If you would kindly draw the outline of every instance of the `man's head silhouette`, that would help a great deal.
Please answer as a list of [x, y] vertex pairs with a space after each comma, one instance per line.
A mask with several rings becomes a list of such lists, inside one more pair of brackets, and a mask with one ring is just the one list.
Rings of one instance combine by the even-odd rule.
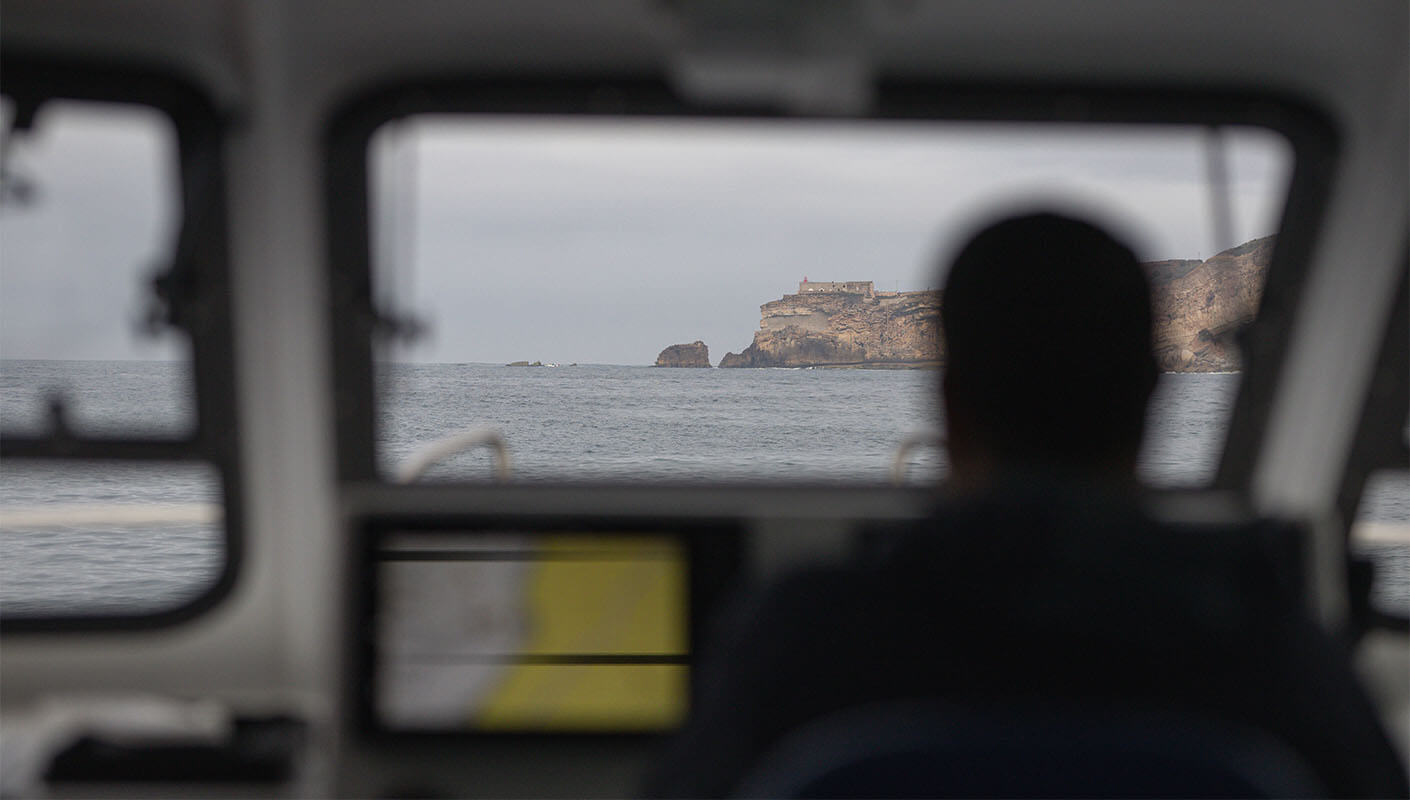
[[943, 384], [948, 444], [955, 482], [963, 487], [987, 484], [1000, 472], [1043, 471], [1067, 478], [1132, 481], [1143, 430], [1145, 409], [1156, 380], [1149, 287], [1144, 271], [1130, 249], [1094, 225], [1054, 214], [1040, 213], [1005, 219], [978, 232], [957, 256], [948, 275], [942, 302], [942, 326], [947, 353]]

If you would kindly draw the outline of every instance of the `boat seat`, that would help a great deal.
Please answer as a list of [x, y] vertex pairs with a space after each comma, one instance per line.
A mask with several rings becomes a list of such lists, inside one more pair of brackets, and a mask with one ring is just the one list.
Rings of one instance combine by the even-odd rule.
[[817, 720], [786, 736], [741, 782], [735, 796], [809, 798], [876, 797], [1328, 797], [1312, 769], [1287, 747], [1258, 730], [1180, 712], [1048, 707], [971, 708], [898, 702], [847, 709]]

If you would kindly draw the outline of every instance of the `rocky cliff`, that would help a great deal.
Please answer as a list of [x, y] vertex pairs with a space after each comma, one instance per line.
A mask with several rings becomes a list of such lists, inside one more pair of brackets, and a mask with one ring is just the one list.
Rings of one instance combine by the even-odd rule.
[[[719, 367], [791, 367], [814, 366], [907, 367], [940, 366], [944, 360], [939, 325], [940, 292], [819, 292], [792, 294], [761, 306], [761, 323], [750, 346], [740, 353], [727, 353]], [[1192, 372], [1232, 371], [1240, 368], [1234, 333], [1254, 317], [1259, 304], [1275, 237], [1266, 237], [1245, 243], [1206, 260], [1168, 260], [1144, 264], [1152, 285], [1156, 357], [1163, 371]]]
[[681, 367], [704, 368], [710, 367], [708, 348], [702, 341], [698, 340], [692, 343], [672, 345], [666, 348], [659, 354], [654, 366], [661, 367]]
[[1234, 337], [1236, 330], [1253, 320], [1258, 308], [1275, 239], [1271, 236], [1250, 241], [1202, 261], [1155, 262], [1145, 265], [1152, 284], [1156, 357], [1162, 370], [1181, 372], [1233, 371], [1241, 367]]
[[721, 360], [720, 367], [862, 366], [883, 367], [937, 366], [940, 362], [939, 325], [939, 292], [822, 293], [789, 295], [761, 306], [761, 324], [752, 344], [739, 354], [729, 353]]

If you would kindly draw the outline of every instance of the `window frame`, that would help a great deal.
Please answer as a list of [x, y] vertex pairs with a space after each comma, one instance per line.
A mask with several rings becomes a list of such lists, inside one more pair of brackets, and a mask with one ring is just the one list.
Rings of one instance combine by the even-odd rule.
[[167, 324], [188, 336], [195, 417], [193, 428], [179, 436], [92, 436], [61, 428], [34, 434], [0, 433], [0, 457], [11, 463], [28, 460], [205, 464], [214, 469], [220, 480], [224, 555], [218, 575], [195, 596], [173, 607], [133, 613], [0, 616], [0, 635], [149, 629], [175, 625], [202, 615], [222, 602], [236, 583], [242, 558], [242, 519], [230, 288], [228, 257], [223, 138], [227, 120], [215, 102], [193, 82], [164, 68], [144, 64], [44, 57], [9, 46], [0, 57], [1, 90], [16, 103], [16, 114], [24, 114], [51, 100], [75, 100], [142, 106], [166, 115], [175, 132], [181, 214], [174, 247], [167, 257], [161, 277], [171, 295]]
[[[1360, 504], [1364, 501], [1366, 486], [1376, 471], [1410, 471], [1410, 443], [1406, 443], [1404, 432], [1410, 424], [1410, 343], [1405, 333], [1410, 329], [1410, 237], [1409, 233], [1402, 245], [1399, 260], [1402, 266], [1394, 301], [1379, 347], [1370, 386], [1357, 421], [1357, 432], [1344, 464], [1335, 508], [1344, 524], [1343, 541], [1348, 553], [1355, 547], [1351, 537]], [[1375, 576], [1375, 564], [1362, 558], [1351, 556], [1347, 564], [1350, 593], [1351, 629], [1358, 635], [1373, 629], [1383, 629], [1410, 635], [1410, 615], [1374, 605], [1370, 596]]]
[[1236, 491], [1246, 496], [1267, 424], [1265, 410], [1271, 402], [1288, 347], [1287, 335], [1326, 206], [1339, 150], [1337, 129], [1323, 112], [1293, 96], [1264, 91], [1184, 87], [980, 83], [958, 84], [884, 77], [877, 82], [872, 109], [856, 116], [799, 115], [763, 106], [705, 106], [686, 102], [659, 76], [605, 74], [564, 79], [463, 76], [423, 77], [352, 93], [330, 116], [324, 129], [326, 228], [333, 343], [333, 390], [341, 403], [336, 424], [339, 480], [387, 482], [377, 467], [374, 337], [398, 330], [397, 309], [377, 309], [373, 291], [370, 144], [381, 125], [416, 114], [447, 113], [584, 118], [706, 118], [734, 120], [937, 121], [1098, 124], [1248, 125], [1282, 134], [1292, 150], [1293, 164], [1274, 250], [1257, 318], [1242, 334], [1244, 369], [1214, 480], [1206, 488]]

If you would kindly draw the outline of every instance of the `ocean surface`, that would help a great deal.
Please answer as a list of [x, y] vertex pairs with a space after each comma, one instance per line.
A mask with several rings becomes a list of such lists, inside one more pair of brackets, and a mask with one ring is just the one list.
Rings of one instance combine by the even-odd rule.
[[[826, 369], [700, 370], [595, 365], [528, 368], [478, 364], [386, 365], [380, 381], [379, 439], [386, 473], [424, 445], [467, 427], [490, 426], [506, 437], [517, 481], [602, 481], [880, 483], [888, 481], [894, 449], [911, 433], [938, 425], [934, 372]], [[23, 510], [75, 504], [180, 504], [219, 501], [219, 483], [212, 469], [193, 465], [11, 463], [0, 466], [0, 607], [9, 614], [133, 611], [166, 608], [200, 592], [218, 573], [223, 556], [220, 532], [210, 524], [40, 526], [20, 528], [5, 519]], [[103, 362], [0, 360], [0, 422], [8, 430], [43, 430], [53, 393], [62, 390], [69, 424], [81, 432], [171, 434], [189, 430], [194, 418], [186, 365], [168, 362]], [[1240, 376], [1232, 374], [1164, 375], [1153, 405], [1141, 470], [1148, 481], [1161, 486], [1197, 485], [1212, 478]], [[1378, 565], [1377, 603], [1403, 612], [1410, 608], [1410, 543], [1378, 541], [1360, 546]], [[1362, 505], [1360, 519], [1410, 525], [1410, 480], [1402, 474], [1375, 481]], [[457, 455], [428, 471], [425, 480], [488, 480], [492, 473], [489, 453], [482, 449]], [[934, 481], [946, 471], [942, 453], [922, 447], [908, 461], [908, 481]]]

